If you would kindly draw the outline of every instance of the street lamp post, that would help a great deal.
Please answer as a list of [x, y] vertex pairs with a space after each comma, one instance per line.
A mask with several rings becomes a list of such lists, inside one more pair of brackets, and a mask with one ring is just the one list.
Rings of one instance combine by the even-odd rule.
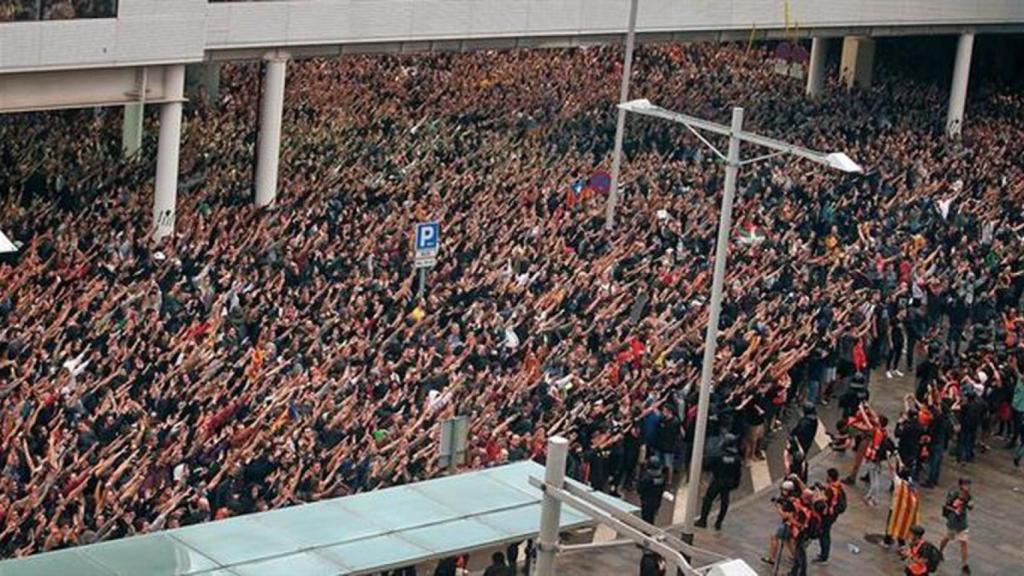
[[606, 207], [605, 229], [610, 230], [614, 227], [616, 205], [618, 200], [618, 192], [626, 114], [627, 110], [621, 107], [621, 103], [626, 103], [629, 96], [632, 63], [635, 43], [635, 34], [639, 0], [631, 0], [631, 4], [627, 30], [625, 54], [620, 91], [620, 106], [618, 110], [611, 181]]
[[693, 524], [699, 490], [709, 408], [710, 392], [716, 348], [729, 239], [731, 229], [732, 211], [739, 165], [739, 150], [740, 140], [735, 136], [742, 131], [743, 108], [734, 108], [732, 112], [731, 129], [726, 164], [725, 186], [722, 200], [713, 274], [712, 295], [706, 332], [699, 393], [698, 409], [694, 442], [694, 452], [691, 458], [689, 485], [685, 507], [683, 541], [693, 543]]
[[[861, 167], [843, 153], [822, 153], [751, 133], [742, 131], [743, 108], [733, 108], [730, 127], [660, 108], [645, 100], [636, 100], [619, 105], [622, 110], [669, 120], [683, 124], [727, 164], [716, 247], [712, 291], [700, 381], [698, 409], [685, 510], [682, 540], [692, 544], [694, 521], [699, 497], [710, 395], [716, 349], [729, 239], [731, 232], [732, 209], [737, 183], [738, 171], [741, 166], [784, 154], [797, 156], [847, 173], [861, 173]], [[741, 162], [738, 149], [742, 141], [768, 148], [772, 153]], [[701, 135], [700, 131], [729, 136], [728, 155], [723, 155]]]

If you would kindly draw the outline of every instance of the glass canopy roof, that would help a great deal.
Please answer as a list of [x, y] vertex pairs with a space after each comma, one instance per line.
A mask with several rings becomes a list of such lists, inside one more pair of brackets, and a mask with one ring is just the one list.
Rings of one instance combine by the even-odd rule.
[[[364, 574], [428, 561], [468, 551], [524, 540], [537, 534], [540, 520], [540, 491], [529, 485], [529, 477], [544, 478], [544, 468], [533, 462], [520, 463], [346, 497], [33, 556], [29, 558], [0, 562], [0, 576], [282, 576], [335, 576]], [[593, 524], [583, 515], [563, 505], [561, 518], [563, 531]], [[602, 498], [623, 510], [636, 513], [636, 506], [602, 494]]]

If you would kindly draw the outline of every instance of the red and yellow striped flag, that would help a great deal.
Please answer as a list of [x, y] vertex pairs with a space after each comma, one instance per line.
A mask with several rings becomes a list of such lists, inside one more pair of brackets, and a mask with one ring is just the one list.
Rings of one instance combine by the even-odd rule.
[[910, 528], [920, 522], [919, 498], [908, 482], [897, 476], [894, 480], [893, 497], [886, 534], [894, 539], [907, 540]]

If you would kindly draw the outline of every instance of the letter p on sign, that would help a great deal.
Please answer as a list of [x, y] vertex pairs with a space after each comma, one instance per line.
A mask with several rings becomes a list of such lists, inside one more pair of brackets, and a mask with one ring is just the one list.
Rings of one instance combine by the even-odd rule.
[[439, 224], [435, 222], [421, 223], [416, 225], [416, 251], [432, 251], [438, 249], [439, 239]]

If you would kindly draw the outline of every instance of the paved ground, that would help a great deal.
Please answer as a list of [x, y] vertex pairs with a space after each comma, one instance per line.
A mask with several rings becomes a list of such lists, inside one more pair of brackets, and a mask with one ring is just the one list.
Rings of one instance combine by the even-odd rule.
[[[976, 463], [962, 468], [948, 457], [944, 468], [939, 489], [922, 491], [922, 523], [936, 542], [942, 536], [944, 525], [940, 512], [945, 492], [961, 474], [974, 480], [975, 509], [970, 518], [971, 526], [970, 561], [974, 575], [995, 576], [1024, 576], [1024, 474], [1013, 470], [1009, 452], [1001, 448], [1004, 441], [992, 438], [993, 451], [981, 455]], [[883, 533], [888, 509], [886, 503], [876, 508], [869, 508], [860, 498], [864, 484], [848, 489], [850, 507], [834, 528], [832, 562], [828, 567], [811, 566], [810, 573], [825, 576], [855, 575], [860, 576], [886, 576], [902, 574], [901, 562], [896, 554], [866, 540], [865, 535]], [[743, 559], [765, 576], [773, 572], [758, 560], [767, 552], [768, 538], [777, 519], [768, 499], [776, 492], [774, 486], [753, 493], [748, 485], [745, 497], [741, 495], [730, 510], [722, 532], [699, 530], [696, 544], [711, 551]], [[627, 548], [563, 555], [559, 565], [560, 576], [626, 575], [638, 573], [639, 550]], [[912, 390], [910, 378], [885, 379], [884, 374], [875, 374], [871, 387], [874, 405], [892, 418], [900, 409], [903, 395]], [[825, 451], [812, 459], [811, 479], [821, 479], [828, 467], [835, 466], [845, 472], [853, 457]], [[659, 524], [668, 525], [674, 519], [681, 520], [684, 485], [674, 503], [667, 500], [659, 517]], [[946, 552], [947, 559], [937, 572], [941, 575], [959, 574], [959, 551], [951, 545]], [[776, 483], [780, 476], [777, 449], [768, 453], [769, 484]], [[764, 485], [763, 472], [747, 473], [746, 484]], [[827, 410], [821, 418], [831, 424], [835, 415]], [[817, 553], [817, 544], [811, 544], [810, 553]], [[598, 539], [612, 537], [605, 530]]]

